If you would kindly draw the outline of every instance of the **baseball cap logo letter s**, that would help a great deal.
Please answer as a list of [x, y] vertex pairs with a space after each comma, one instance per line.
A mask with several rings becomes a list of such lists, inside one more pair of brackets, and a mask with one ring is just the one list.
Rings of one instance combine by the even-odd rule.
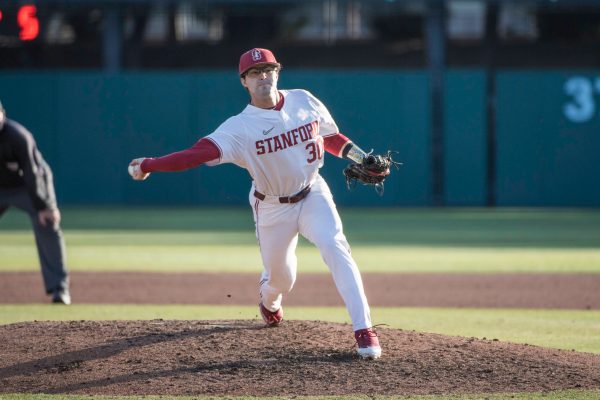
[[258, 49], [255, 49], [251, 50], [251, 56], [253, 61], [258, 61], [262, 59], [262, 54]]

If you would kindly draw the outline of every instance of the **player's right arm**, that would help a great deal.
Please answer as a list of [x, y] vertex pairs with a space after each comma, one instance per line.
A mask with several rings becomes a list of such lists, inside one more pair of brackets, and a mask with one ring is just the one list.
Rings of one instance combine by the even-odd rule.
[[129, 172], [133, 179], [138, 180], [145, 180], [151, 172], [174, 172], [187, 170], [217, 159], [221, 156], [219, 148], [209, 139], [201, 139], [188, 149], [173, 153], [157, 158], [137, 158], [131, 161], [129, 165]]

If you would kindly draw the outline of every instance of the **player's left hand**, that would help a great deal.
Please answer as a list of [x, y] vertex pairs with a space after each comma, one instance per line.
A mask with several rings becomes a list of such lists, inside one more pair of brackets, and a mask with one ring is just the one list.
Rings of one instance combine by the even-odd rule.
[[38, 220], [41, 226], [45, 227], [49, 224], [55, 229], [57, 228], [61, 220], [61, 216], [60, 212], [58, 208], [47, 208], [38, 212]]
[[370, 153], [366, 156], [360, 164], [351, 164], [344, 169], [344, 174], [346, 178], [348, 188], [352, 189], [358, 181], [366, 185], [373, 185], [379, 195], [383, 195], [385, 179], [390, 175], [390, 166], [394, 165], [397, 169], [402, 164], [393, 160], [391, 155], [393, 151], [389, 151], [383, 155], [374, 155]]
[[135, 180], [140, 180], [138, 181], [144, 180], [151, 174], [142, 172], [141, 167], [142, 162], [146, 159], [143, 157], [141, 158], [137, 158], [132, 160], [129, 165], [128, 168], [128, 172], [131, 177]]

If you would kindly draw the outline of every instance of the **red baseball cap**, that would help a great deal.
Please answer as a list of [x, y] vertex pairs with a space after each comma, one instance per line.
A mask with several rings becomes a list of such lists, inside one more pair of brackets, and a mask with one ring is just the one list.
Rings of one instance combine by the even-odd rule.
[[271, 51], [267, 49], [259, 48], [254, 48], [246, 52], [241, 55], [239, 65], [239, 73], [240, 75], [244, 74], [247, 70], [257, 65], [264, 64], [271, 64], [280, 67], [280, 65]]

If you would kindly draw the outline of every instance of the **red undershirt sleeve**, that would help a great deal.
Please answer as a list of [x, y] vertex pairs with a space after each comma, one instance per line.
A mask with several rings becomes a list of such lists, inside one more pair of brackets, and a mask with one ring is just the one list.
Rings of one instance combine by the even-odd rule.
[[338, 157], [342, 158], [344, 148], [348, 145], [352, 143], [346, 136], [341, 133], [336, 134], [324, 137], [324, 147], [326, 151]]
[[196, 167], [202, 164], [216, 159], [221, 156], [219, 149], [213, 142], [203, 137], [190, 148], [161, 157], [157, 158], [147, 158], [142, 162], [141, 167], [142, 172], [146, 173], [153, 172], [172, 172], [181, 171]]

